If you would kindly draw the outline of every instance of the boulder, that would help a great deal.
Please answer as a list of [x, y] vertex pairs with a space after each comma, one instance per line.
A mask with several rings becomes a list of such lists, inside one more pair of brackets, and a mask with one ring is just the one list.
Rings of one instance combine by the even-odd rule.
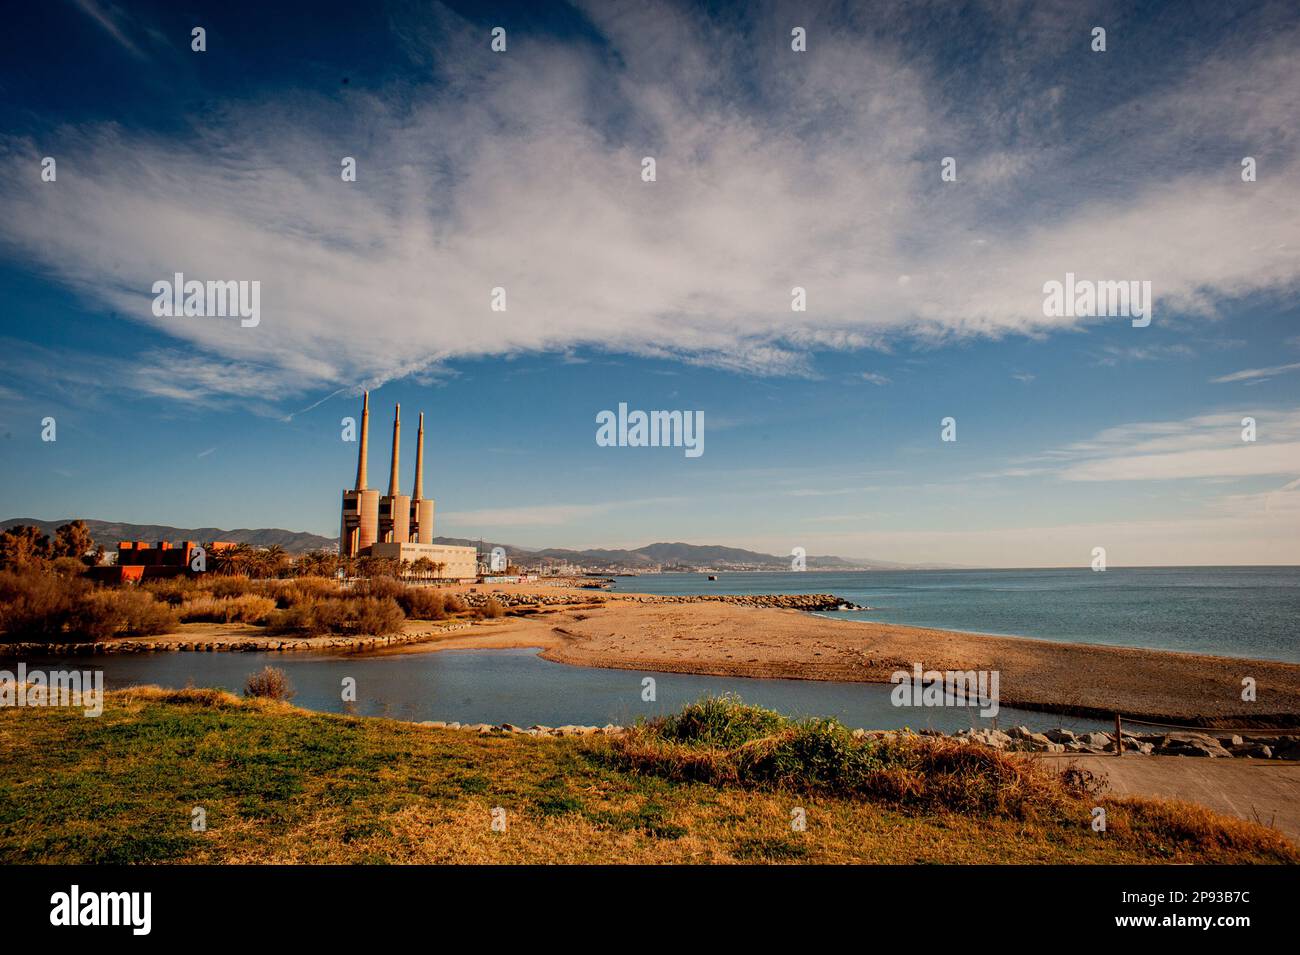
[[1179, 731], [1166, 734], [1158, 752], [1163, 755], [1183, 755], [1215, 758], [1220, 757], [1230, 757], [1231, 753], [1222, 746], [1214, 737], [1201, 733]]
[[1234, 748], [1232, 755], [1247, 758], [1273, 759], [1273, 748], [1267, 745], [1257, 745]]
[[1289, 760], [1300, 760], [1300, 738], [1294, 737], [1284, 737], [1279, 739], [1276, 745], [1272, 747], [1274, 758]]

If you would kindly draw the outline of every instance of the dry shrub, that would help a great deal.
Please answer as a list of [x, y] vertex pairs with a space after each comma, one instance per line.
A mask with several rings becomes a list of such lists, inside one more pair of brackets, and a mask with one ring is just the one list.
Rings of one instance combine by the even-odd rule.
[[332, 598], [302, 602], [291, 608], [275, 612], [270, 618], [269, 627], [273, 632], [293, 632], [311, 635], [332, 634], [355, 635], [385, 635], [401, 632], [405, 616], [400, 606], [392, 598], [356, 597], [352, 598]]
[[155, 601], [150, 593], [132, 589], [100, 589], [88, 593], [80, 600], [69, 621], [69, 632], [96, 642], [120, 635], [150, 635], [168, 632], [180, 623], [176, 612], [168, 605]]
[[892, 735], [867, 744], [880, 762], [854, 789], [863, 795], [904, 805], [1025, 819], [1043, 812], [1062, 809], [1075, 798], [1053, 771], [1036, 759], [946, 737]]
[[184, 622], [204, 622], [264, 624], [276, 609], [276, 601], [268, 597], [249, 594], [240, 597], [222, 598], [203, 596], [183, 604], [179, 609], [180, 619]]
[[502, 617], [505, 613], [505, 608], [496, 597], [489, 597], [477, 612], [479, 616], [486, 618], [494, 619]]
[[402, 582], [390, 576], [375, 576], [358, 583], [353, 592], [357, 597], [366, 597], [398, 600], [408, 588]]
[[424, 620], [439, 620], [445, 618], [446, 614], [444, 593], [430, 587], [407, 586], [397, 600], [408, 618]]
[[68, 556], [61, 556], [53, 559], [50, 563], [50, 571], [57, 575], [68, 578], [75, 578], [84, 576], [88, 570], [88, 566], [81, 558]]
[[463, 613], [467, 610], [467, 606], [464, 600], [458, 594], [450, 593], [444, 594], [444, 610], [449, 615]]
[[259, 582], [253, 581], [248, 576], [237, 575], [233, 576], [205, 576], [201, 586], [210, 591], [213, 596], [219, 598], [243, 596], [247, 594], [258, 594], [262, 592], [264, 586]]
[[118, 696], [126, 702], [154, 702], [178, 705], [187, 705], [207, 709], [235, 709], [243, 705], [241, 699], [233, 694], [220, 689], [187, 687], [182, 689], [161, 688], [155, 685], [132, 686], [119, 691], [110, 691], [110, 696]]
[[29, 569], [0, 571], [0, 629], [8, 640], [58, 640], [80, 602], [93, 589], [89, 583], [79, 578], [68, 578]]
[[141, 591], [151, 594], [156, 600], [174, 606], [179, 606], [198, 597], [210, 592], [200, 580], [183, 576], [158, 579], [144, 582], [139, 585]]
[[722, 785], [767, 786], [841, 796], [858, 796], [909, 808], [1027, 818], [1044, 811], [1060, 809], [1076, 799], [1052, 772], [1033, 759], [947, 738], [898, 734], [857, 740], [847, 728], [834, 719], [789, 720], [772, 711], [746, 705], [732, 696], [689, 705], [681, 713], [638, 725], [611, 744], [606, 751], [617, 766], [646, 774]]
[[1201, 805], [1177, 800], [1136, 797], [1108, 799], [1107, 832], [1111, 835], [1170, 855], [1179, 850], [1194, 849], [1271, 856], [1277, 863], [1300, 864], [1300, 850], [1276, 830], [1258, 823], [1219, 814]]
[[282, 582], [276, 582], [268, 586], [268, 596], [273, 597], [280, 608], [287, 609], [303, 603], [341, 595], [341, 589], [337, 581], [317, 576], [305, 576]]
[[65, 638], [99, 641], [122, 635], [146, 635], [166, 632], [177, 626], [178, 618], [167, 604], [155, 601], [151, 590], [98, 588], [83, 579], [36, 572], [0, 572], [0, 628], [10, 640], [41, 640], [54, 641]]
[[245, 685], [245, 695], [251, 697], [262, 698], [281, 701], [286, 701], [292, 698], [295, 692], [290, 681], [284, 671], [277, 668], [266, 666], [258, 673], [249, 676]]

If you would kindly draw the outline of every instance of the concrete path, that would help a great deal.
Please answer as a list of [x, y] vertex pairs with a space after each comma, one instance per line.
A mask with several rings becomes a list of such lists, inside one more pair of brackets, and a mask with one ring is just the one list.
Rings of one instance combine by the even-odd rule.
[[1041, 756], [1062, 768], [1072, 764], [1106, 776], [1109, 783], [1108, 793], [1116, 795], [1142, 795], [1181, 799], [1202, 804], [1215, 810], [1275, 828], [1295, 842], [1300, 843], [1300, 762], [1196, 757], [1126, 755], [1122, 757], [1045, 754]]

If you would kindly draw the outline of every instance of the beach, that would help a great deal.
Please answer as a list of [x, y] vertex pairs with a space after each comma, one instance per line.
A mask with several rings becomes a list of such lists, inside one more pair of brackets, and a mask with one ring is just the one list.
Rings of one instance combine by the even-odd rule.
[[[539, 647], [545, 659], [580, 666], [741, 677], [888, 683], [892, 673], [921, 664], [925, 670], [986, 670], [999, 672], [1002, 705], [1104, 718], [1116, 714], [1166, 723], [1210, 719], [1224, 725], [1294, 725], [1300, 722], [1300, 665], [1175, 652], [1066, 643], [834, 619], [796, 611], [738, 606], [720, 602], [662, 602], [644, 595], [618, 594], [598, 603], [517, 618], [511, 617], [379, 652], [416, 653], [447, 649]], [[501, 585], [491, 589], [504, 594], [566, 593], [589, 602], [593, 592], [524, 585]], [[1242, 680], [1255, 680], [1257, 702], [1242, 701]]]

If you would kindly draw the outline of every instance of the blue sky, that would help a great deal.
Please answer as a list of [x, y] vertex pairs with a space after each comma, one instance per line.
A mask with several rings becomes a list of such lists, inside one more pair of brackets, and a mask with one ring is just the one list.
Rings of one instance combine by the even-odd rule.
[[[1300, 17], [1285, 4], [924, 3], [696, 6], [678, 4], [290, 6], [275, 14], [235, 3], [207, 8], [69, 0], [8, 14], [0, 89], [0, 368], [0, 515], [337, 532], [339, 491], [351, 482], [356, 446], [340, 441], [340, 422], [372, 388], [371, 483], [386, 483], [392, 404], [404, 406], [404, 490], [412, 480], [415, 413], [427, 413], [427, 493], [438, 499], [438, 532], [540, 546], [637, 546], [659, 539], [978, 566], [1087, 566], [1097, 545], [1113, 564], [1300, 563], [1300, 165], [1296, 135]], [[261, 322], [153, 316], [151, 284], [179, 270], [194, 278], [261, 281]], [[1087, 278], [1151, 281], [1156, 301], [1149, 328], [1122, 317], [1047, 318], [1041, 286], [1070, 271]], [[704, 411], [705, 450], [597, 447], [595, 416], [618, 407]], [[206, 26], [208, 51], [190, 51], [192, 26]], [[807, 28], [808, 52], [790, 50], [791, 27]], [[341, 157], [357, 158], [357, 182], [340, 180]], [[790, 311], [794, 285], [808, 289], [808, 311]], [[507, 29], [507, 52], [488, 49], [493, 26]], [[957, 442], [938, 440], [943, 417], [957, 419]], [[40, 181], [43, 156], [57, 158], [57, 181]], [[940, 181], [942, 157], [956, 158], [957, 182]], [[1107, 52], [1089, 49], [1094, 26], [1107, 28]], [[1241, 157], [1257, 159], [1258, 180], [1242, 182]], [[507, 288], [507, 312], [488, 307], [495, 286]], [[641, 181], [642, 157], [656, 157], [656, 182]], [[1241, 441], [1242, 417], [1257, 420], [1258, 440]], [[57, 441], [41, 441], [43, 417], [57, 419]]]

